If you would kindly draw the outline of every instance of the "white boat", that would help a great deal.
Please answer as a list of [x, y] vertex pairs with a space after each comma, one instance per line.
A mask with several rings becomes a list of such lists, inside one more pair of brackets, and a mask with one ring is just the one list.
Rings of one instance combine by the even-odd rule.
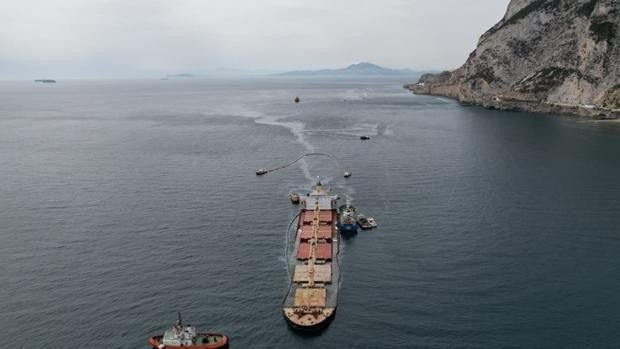
[[374, 218], [372, 217], [368, 217], [367, 220], [368, 224], [373, 228], [376, 228], [377, 226], [377, 224]]

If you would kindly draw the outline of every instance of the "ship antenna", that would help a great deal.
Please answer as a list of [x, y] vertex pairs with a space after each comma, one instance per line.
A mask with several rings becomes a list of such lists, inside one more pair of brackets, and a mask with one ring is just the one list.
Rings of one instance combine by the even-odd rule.
[[178, 321], [177, 321], [179, 326], [183, 325], [182, 324], [182, 319], [181, 314], [182, 313], [178, 312]]

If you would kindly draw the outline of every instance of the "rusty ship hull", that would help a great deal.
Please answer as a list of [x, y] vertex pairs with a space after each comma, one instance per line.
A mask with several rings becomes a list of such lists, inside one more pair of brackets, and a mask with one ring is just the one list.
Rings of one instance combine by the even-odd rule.
[[295, 234], [295, 239], [291, 240], [289, 263], [291, 278], [290, 286], [283, 304], [283, 315], [291, 327], [298, 330], [314, 331], [322, 329], [327, 326], [335, 315], [340, 281], [339, 252], [339, 239], [337, 227], [337, 213], [336, 204], [337, 196], [329, 194], [329, 189], [323, 186], [318, 182], [311, 194], [301, 198], [300, 211]]

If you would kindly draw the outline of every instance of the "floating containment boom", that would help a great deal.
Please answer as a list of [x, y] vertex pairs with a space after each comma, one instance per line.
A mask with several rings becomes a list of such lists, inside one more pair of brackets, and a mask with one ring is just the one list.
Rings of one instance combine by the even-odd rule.
[[[339, 167], [344, 168], [342, 164], [337, 158], [332, 155], [328, 153], [318, 152], [314, 152], [308, 153], [303, 154], [296, 159], [284, 165], [269, 169], [262, 168], [256, 169], [256, 175], [259, 176], [272, 172], [286, 168], [291, 166], [302, 159], [307, 156], [326, 156], [332, 159]], [[344, 174], [344, 178], [348, 178], [352, 175], [351, 171], [345, 169]]]

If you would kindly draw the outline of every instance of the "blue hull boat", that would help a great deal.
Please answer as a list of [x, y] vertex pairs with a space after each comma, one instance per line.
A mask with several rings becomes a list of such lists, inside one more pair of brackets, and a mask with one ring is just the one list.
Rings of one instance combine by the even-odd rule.
[[338, 226], [340, 234], [344, 236], [349, 236], [354, 234], [358, 232], [358, 227], [356, 219], [357, 217], [355, 209], [353, 206], [348, 203], [339, 207], [338, 214]]

